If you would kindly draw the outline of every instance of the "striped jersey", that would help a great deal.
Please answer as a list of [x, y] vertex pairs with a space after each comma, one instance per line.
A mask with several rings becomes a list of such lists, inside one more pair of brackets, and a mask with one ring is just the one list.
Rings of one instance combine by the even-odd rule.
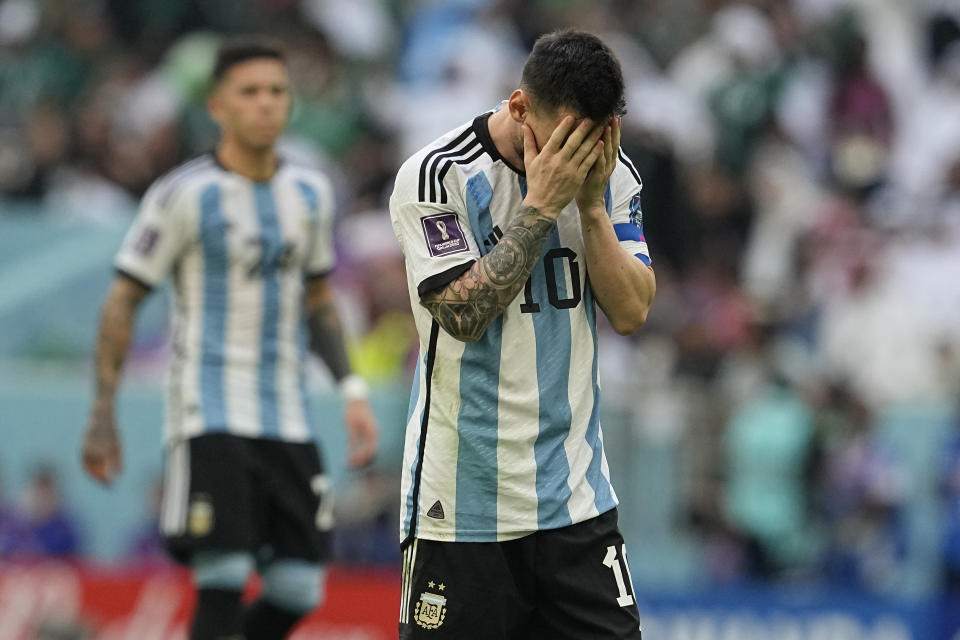
[[[618, 502], [610, 481], [599, 421], [600, 388], [597, 361], [596, 308], [586, 269], [578, 209], [574, 201], [563, 210], [523, 291], [517, 296], [477, 342], [464, 343], [448, 335], [419, 302], [422, 295], [459, 277], [474, 261], [492, 250], [519, 210], [526, 191], [525, 176], [504, 161], [490, 137], [487, 113], [439, 138], [408, 159], [400, 168], [390, 203], [391, 222], [405, 257], [409, 294], [420, 338], [420, 352], [409, 405], [402, 476], [401, 536], [446, 541], [502, 541], [583, 521], [612, 509]], [[622, 246], [649, 265], [640, 207], [641, 181], [629, 159], [621, 152], [606, 192], [607, 210]]]
[[156, 181], [145, 195], [138, 214], [114, 262], [119, 272], [152, 288], [171, 276], [173, 284], [173, 355], [167, 383], [165, 437], [167, 441], [216, 432], [300, 442], [314, 439], [305, 390], [306, 335], [302, 309], [305, 278], [326, 274], [332, 267], [332, 190], [327, 177], [313, 170], [282, 161], [270, 181], [254, 181], [224, 169], [211, 153], [187, 163]]

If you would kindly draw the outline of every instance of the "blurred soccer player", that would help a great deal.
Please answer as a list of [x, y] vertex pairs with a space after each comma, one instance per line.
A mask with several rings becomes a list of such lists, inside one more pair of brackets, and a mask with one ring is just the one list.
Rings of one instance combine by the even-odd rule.
[[[304, 370], [307, 345], [324, 360], [345, 395], [350, 464], [365, 465], [376, 452], [377, 426], [367, 403], [365, 383], [351, 372], [327, 274], [333, 265], [331, 229], [333, 197], [327, 177], [279, 158], [274, 144], [286, 125], [291, 102], [287, 70], [281, 50], [263, 42], [229, 44], [218, 52], [208, 110], [222, 130], [216, 153], [197, 158], [158, 180], [145, 195], [140, 211], [116, 259], [117, 276], [104, 304], [96, 352], [97, 392], [83, 443], [83, 465], [95, 479], [108, 484], [121, 467], [121, 444], [114, 418], [115, 396], [138, 305], [153, 288], [172, 275], [175, 290], [173, 363], [169, 374], [165, 432], [166, 455], [161, 527], [172, 556], [190, 566], [199, 592], [190, 636], [192, 640], [244, 637], [249, 640], [283, 638], [322, 598], [322, 564], [328, 556], [331, 503], [323, 496], [327, 486], [306, 401]], [[247, 609], [241, 605], [241, 593], [253, 568], [259, 568], [264, 583], [261, 598]]]
[[644, 323], [656, 289], [642, 228], [639, 175], [619, 147], [624, 88], [620, 64], [602, 42], [588, 33], [565, 31], [540, 37], [525, 64], [520, 87], [499, 107], [446, 134], [408, 159], [399, 171], [390, 204], [392, 223], [406, 258], [409, 292], [422, 345], [406, 436], [402, 504], [403, 565], [400, 638], [600, 640], [640, 639], [639, 620], [600, 431], [595, 303], [621, 335], [632, 333]]

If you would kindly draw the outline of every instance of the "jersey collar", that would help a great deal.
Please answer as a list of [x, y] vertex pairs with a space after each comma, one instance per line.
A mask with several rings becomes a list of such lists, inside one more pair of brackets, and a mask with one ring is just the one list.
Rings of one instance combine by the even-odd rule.
[[503, 158], [501, 154], [497, 149], [490, 134], [488, 121], [493, 111], [478, 115], [473, 122], [472, 127], [485, 152], [494, 160], [502, 161], [506, 166], [519, 175], [524, 176], [525, 172], [518, 169]]

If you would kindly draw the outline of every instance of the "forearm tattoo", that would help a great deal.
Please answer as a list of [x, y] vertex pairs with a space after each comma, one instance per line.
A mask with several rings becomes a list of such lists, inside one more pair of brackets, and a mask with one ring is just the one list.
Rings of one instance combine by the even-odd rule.
[[502, 313], [523, 287], [539, 258], [547, 237], [556, 221], [544, 216], [535, 207], [522, 207], [517, 218], [508, 228], [490, 253], [476, 261], [466, 273], [452, 282], [421, 297], [421, 303], [447, 332], [458, 339], [473, 341], [480, 338], [491, 321]]
[[337, 311], [332, 302], [326, 302], [308, 310], [307, 321], [310, 338], [310, 347], [326, 364], [335, 380], [339, 381], [350, 373], [350, 367], [346, 349], [344, 335]]
[[95, 404], [98, 409], [111, 410], [124, 361], [132, 338], [134, 321], [138, 300], [129, 296], [114, 292], [108, 298], [102, 310], [95, 355], [96, 379], [96, 389]]

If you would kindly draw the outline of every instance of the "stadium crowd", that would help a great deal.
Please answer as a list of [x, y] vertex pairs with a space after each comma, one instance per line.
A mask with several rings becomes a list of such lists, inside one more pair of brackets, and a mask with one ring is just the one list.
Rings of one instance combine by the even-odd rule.
[[[644, 226], [660, 291], [646, 327], [624, 348], [612, 331], [606, 331], [605, 396], [629, 413], [633, 439], [663, 444], [676, 458], [677, 499], [663, 526], [696, 544], [708, 581], [813, 579], [878, 592], [902, 591], [918, 566], [929, 582], [960, 590], [960, 430], [956, 412], [960, 379], [960, 10], [947, 1], [851, 0], [536, 0], [0, 0], [0, 214], [129, 220], [147, 184], [186, 158], [210, 150], [216, 134], [204, 108], [204, 79], [222, 34], [267, 31], [286, 44], [297, 97], [285, 151], [318, 163], [334, 177], [339, 198], [337, 287], [346, 297], [358, 369], [374, 381], [408, 377], [416, 338], [407, 311], [404, 272], [385, 208], [395, 169], [411, 151], [506, 97], [519, 79], [511, 75], [539, 33], [574, 24], [602, 35], [621, 58], [629, 94], [622, 146], [644, 178]], [[5, 551], [7, 511], [0, 508], [0, 554]], [[376, 545], [359, 556], [394, 558]]]

